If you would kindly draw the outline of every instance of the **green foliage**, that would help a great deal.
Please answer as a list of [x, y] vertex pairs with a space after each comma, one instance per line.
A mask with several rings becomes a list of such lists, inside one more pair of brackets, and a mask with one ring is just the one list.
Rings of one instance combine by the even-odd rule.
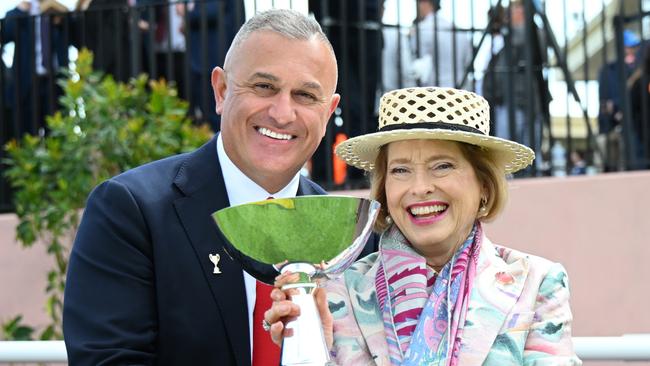
[[8, 153], [6, 176], [14, 190], [15, 211], [20, 221], [16, 229], [17, 239], [27, 248], [39, 239], [46, 244], [48, 253], [55, 258], [55, 268], [48, 273], [47, 300], [46, 308], [52, 322], [41, 334], [40, 339], [56, 339], [62, 336], [60, 328], [63, 291], [65, 284], [70, 235], [75, 232], [80, 219], [79, 214], [91, 189], [109, 177], [136, 166], [171, 155], [193, 150], [211, 137], [208, 125], [196, 128], [186, 116], [187, 103], [178, 98], [176, 90], [164, 81], [149, 81], [145, 74], [131, 80], [128, 84], [116, 82], [112, 77], [92, 70], [92, 54], [86, 50], [81, 50], [74, 70], [65, 71], [65, 77], [58, 82], [65, 91], [60, 99], [60, 111], [47, 118], [48, 132], [44, 138], [26, 135], [19, 141], [11, 141], [5, 147]]
[[22, 316], [18, 315], [12, 319], [2, 324], [2, 334], [0, 335], [0, 339], [16, 341], [29, 340], [32, 338], [32, 334], [34, 329], [28, 326], [22, 325]]

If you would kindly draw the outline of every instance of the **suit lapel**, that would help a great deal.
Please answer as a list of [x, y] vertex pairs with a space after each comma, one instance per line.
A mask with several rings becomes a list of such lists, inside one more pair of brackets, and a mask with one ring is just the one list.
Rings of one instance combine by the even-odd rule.
[[[174, 181], [175, 186], [185, 195], [174, 202], [175, 209], [191, 243], [222, 318], [238, 365], [250, 365], [250, 351], [247, 306], [242, 267], [225, 252], [216, 224], [212, 221], [211, 214], [217, 210], [230, 206], [217, 156], [215, 136], [209, 143], [190, 155], [181, 167]], [[214, 265], [209, 258], [209, 254], [220, 254], [219, 263], [221, 274], [213, 274]]]
[[299, 176], [299, 186], [297, 196], [318, 195], [323, 195], [328, 194], [324, 190], [303, 176]]
[[524, 258], [511, 263], [506, 263], [500, 256], [495, 246], [483, 235], [477, 270], [469, 303], [459, 356], [459, 365], [479, 365], [483, 363], [506, 319], [519, 297], [522, 291], [528, 272], [528, 263]]

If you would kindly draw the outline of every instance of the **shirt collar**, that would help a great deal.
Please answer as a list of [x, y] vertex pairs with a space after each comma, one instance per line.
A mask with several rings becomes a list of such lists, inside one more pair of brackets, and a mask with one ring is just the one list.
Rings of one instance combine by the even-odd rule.
[[230, 159], [226, 153], [224, 148], [221, 134], [218, 135], [217, 142], [217, 152], [224, 180], [229, 201], [231, 206], [264, 200], [272, 196], [274, 198], [288, 198], [296, 196], [299, 188], [299, 172], [295, 174], [291, 181], [282, 189], [276, 193], [270, 193], [256, 183], [243, 173]]

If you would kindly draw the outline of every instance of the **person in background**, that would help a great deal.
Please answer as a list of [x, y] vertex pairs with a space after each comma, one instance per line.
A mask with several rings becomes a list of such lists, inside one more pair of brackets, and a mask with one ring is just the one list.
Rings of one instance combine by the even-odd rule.
[[209, 96], [210, 84], [209, 70], [215, 65], [223, 64], [224, 55], [218, 51], [228, 46], [216, 46], [221, 44], [230, 45], [235, 35], [245, 18], [243, 0], [219, 0], [219, 1], [176, 3], [176, 13], [185, 21], [181, 26], [186, 37], [186, 45], [189, 51], [190, 63], [190, 114], [194, 115], [197, 120], [208, 122], [214, 132], [218, 132], [220, 128], [220, 118], [215, 112], [215, 100]]
[[[348, 137], [358, 136], [371, 130], [375, 115], [377, 92], [381, 82], [381, 59], [382, 55], [381, 10], [383, 0], [366, 0], [362, 1], [334, 0], [325, 1], [317, 0], [310, 0], [308, 8], [318, 22], [322, 24], [335, 50], [341, 71], [339, 75], [338, 86], [342, 96], [339, 114], [337, 111], [337, 124], [331, 127], [331, 138], [341, 133]], [[326, 155], [331, 153], [324, 143], [315, 153], [312, 174], [315, 180], [329, 180], [325, 162], [332, 160]], [[366, 179], [360, 171], [348, 169], [345, 182], [349, 189], [366, 185]]]
[[572, 163], [572, 167], [569, 175], [583, 175], [587, 173], [587, 164], [584, 158], [585, 154], [583, 150], [575, 150], [571, 152], [570, 157]]
[[414, 59], [412, 67], [419, 85], [432, 85], [446, 87], [459, 87], [471, 59], [472, 51], [472, 45], [469, 36], [461, 31], [450, 21], [439, 15], [440, 5], [440, 0], [417, 0], [417, 16], [410, 34], [410, 46]]
[[[537, 155], [536, 173], [540, 174], [544, 166], [542, 159], [542, 145], [544, 126], [550, 126], [549, 104], [552, 99], [543, 70], [546, 59], [546, 43], [540, 28], [534, 23], [529, 25], [532, 31], [531, 38], [527, 39], [525, 6], [521, 0], [515, 0], [505, 9], [493, 9], [492, 14], [496, 16], [500, 14], [506, 18], [495, 21], [501, 28], [494, 29], [493, 38], [503, 37], [503, 47], [494, 53], [490, 60], [483, 80], [482, 93], [492, 108], [492, 116], [494, 135], [506, 139], [510, 139], [531, 147]], [[532, 95], [529, 91], [531, 85], [527, 78], [527, 47], [532, 47]], [[511, 100], [507, 94], [508, 89], [512, 91]], [[531, 128], [534, 135], [531, 141]], [[512, 120], [509, 115], [513, 111]], [[529, 115], [534, 116], [530, 120]]]
[[632, 114], [632, 141], [631, 145], [633, 157], [630, 167], [634, 169], [646, 169], [650, 168], [650, 46], [646, 45], [642, 52], [643, 54], [638, 66], [627, 81], [627, 87], [629, 91], [630, 103]]
[[20, 1], [16, 7], [6, 13], [2, 41], [4, 43], [14, 42], [15, 46], [12, 65], [12, 85], [6, 85], [7, 96], [5, 101], [10, 111], [9, 118], [17, 122], [12, 135], [20, 137], [24, 134], [43, 135], [46, 127], [45, 116], [55, 112], [57, 99], [61, 92], [56, 82], [57, 73], [60, 67], [67, 67], [68, 57], [68, 46], [65, 42], [62, 32], [62, 19], [61, 14], [68, 12], [67, 8], [56, 0], [32, 0], [28, 1]]
[[129, 19], [129, 2], [125, 0], [82, 0], [77, 3], [76, 11], [72, 16], [72, 28], [71, 37], [75, 46], [79, 49], [83, 47], [87, 48], [93, 52], [93, 68], [111, 75], [117, 81], [126, 82], [131, 74], [131, 48], [125, 46], [130, 44]]
[[599, 126], [597, 140], [608, 159], [604, 163], [604, 172], [617, 171], [623, 169], [622, 163], [623, 159], [622, 148], [622, 121], [623, 117], [621, 91], [621, 83], [625, 83], [625, 80], [620, 80], [619, 73], [619, 65], [623, 63], [625, 78], [629, 79], [636, 67], [637, 63], [637, 55], [640, 44], [640, 40], [634, 33], [629, 30], [624, 30], [623, 34], [624, 56], [623, 60], [615, 60], [604, 65], [599, 72], [598, 81], [599, 103], [598, 126]]
[[[534, 152], [524, 145], [490, 136], [489, 106], [485, 99], [471, 92], [449, 88], [424, 87], [395, 90], [387, 93], [381, 98], [378, 132], [353, 138], [339, 145], [336, 152], [347, 163], [372, 173], [371, 197], [382, 204], [374, 229], [381, 233], [379, 251], [356, 262], [339, 278], [328, 282], [315, 293], [325, 335], [334, 363], [342, 365], [552, 365], [581, 365], [572, 347], [568, 280], [566, 271], [560, 264], [493, 243], [484, 232], [483, 223], [494, 219], [504, 208], [507, 198], [506, 174], [525, 168], [534, 160]], [[278, 277], [272, 296], [274, 303], [265, 315], [273, 340], [279, 344], [283, 338], [286, 322], [300, 313], [300, 307], [286, 300], [289, 295], [278, 288], [284, 284], [297, 281], [296, 275], [287, 273]]]
[[255, 201], [325, 193], [318, 185], [300, 175], [299, 171], [323, 138], [329, 118], [338, 104], [336, 58], [329, 41], [316, 21], [292, 10], [272, 10], [255, 15], [237, 33], [222, 66], [214, 68], [211, 78], [217, 113], [222, 117], [221, 132], [199, 149], [138, 167], [103, 182], [89, 196], [70, 256], [64, 300], [63, 329], [70, 365], [174, 365], [255, 366], [279, 364], [279, 352], [261, 327], [262, 315], [270, 303], [271, 286], [260, 284], [226, 253], [211, 214], [225, 207]]

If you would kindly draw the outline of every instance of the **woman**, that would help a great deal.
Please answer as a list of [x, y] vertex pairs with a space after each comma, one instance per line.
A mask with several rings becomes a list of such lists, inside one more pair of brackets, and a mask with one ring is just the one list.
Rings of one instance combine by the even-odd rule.
[[[335, 152], [350, 165], [372, 172], [371, 196], [383, 205], [375, 228], [382, 232], [379, 251], [356, 262], [342, 277], [325, 285], [330, 310], [325, 305], [323, 290], [317, 297], [326, 336], [334, 363], [346, 365], [580, 365], [571, 343], [571, 316], [566, 272], [562, 266], [544, 259], [493, 244], [484, 234], [481, 223], [493, 219], [503, 209], [507, 196], [506, 175], [529, 166], [535, 156], [532, 150], [517, 143], [489, 136], [489, 106], [483, 98], [471, 92], [446, 88], [410, 88], [388, 92], [381, 100], [378, 132], [353, 138], [339, 145]], [[272, 294], [274, 305], [264, 316], [271, 325], [271, 336], [278, 345], [285, 332], [283, 322], [299, 313], [298, 307], [287, 300], [284, 292], [276, 288]], [[278, 277], [277, 286], [295, 280], [290, 274]]]

